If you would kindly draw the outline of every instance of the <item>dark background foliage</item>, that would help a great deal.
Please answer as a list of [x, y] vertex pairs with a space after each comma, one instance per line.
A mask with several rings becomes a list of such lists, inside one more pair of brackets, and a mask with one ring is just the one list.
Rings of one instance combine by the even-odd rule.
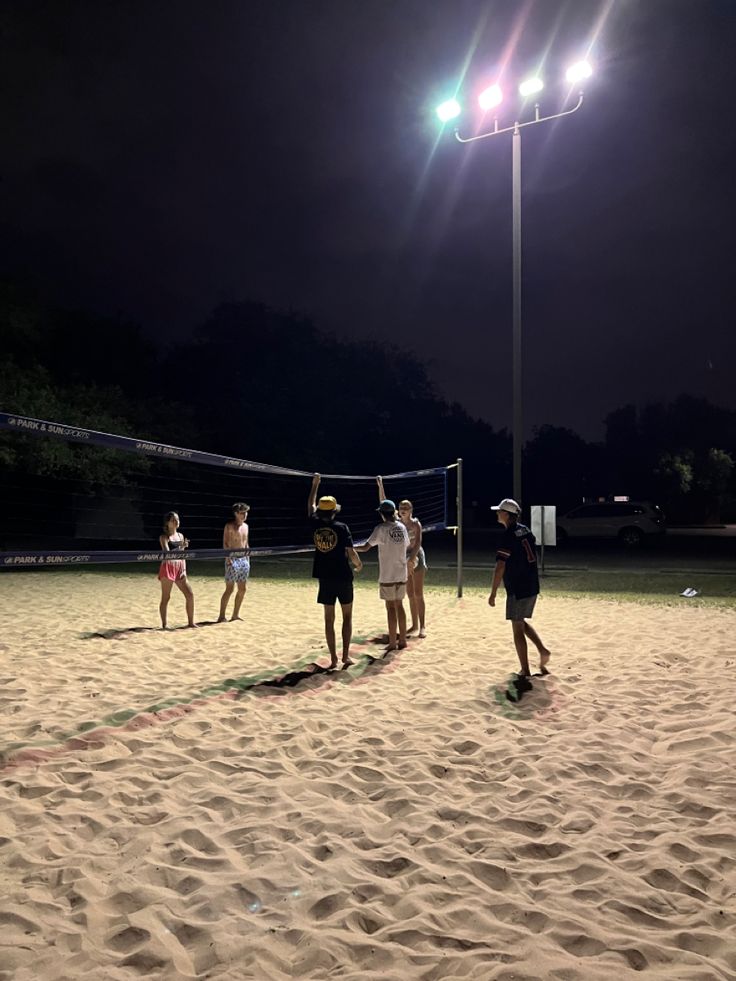
[[[191, 336], [161, 351], [132, 323], [49, 307], [15, 283], [5, 282], [0, 290], [0, 407], [4, 411], [311, 471], [360, 474], [384, 473], [438, 466], [464, 458], [467, 522], [489, 524], [488, 504], [510, 492], [511, 446], [509, 434], [471, 416], [457, 403], [448, 403], [437, 392], [421, 359], [388, 343], [337, 340], [297, 313], [271, 310], [258, 303], [223, 304]], [[619, 494], [657, 501], [673, 520], [690, 523], [735, 517], [736, 413], [684, 394], [669, 403], [619, 407], [605, 417], [605, 441], [591, 444], [569, 429], [543, 424], [524, 447], [525, 503], [553, 503], [563, 510], [584, 499]], [[120, 454], [91, 448], [81, 455], [58, 440], [42, 440], [0, 433], [0, 465], [7, 471], [78, 477], [97, 485], [145, 470], [147, 461], [120, 460]]]

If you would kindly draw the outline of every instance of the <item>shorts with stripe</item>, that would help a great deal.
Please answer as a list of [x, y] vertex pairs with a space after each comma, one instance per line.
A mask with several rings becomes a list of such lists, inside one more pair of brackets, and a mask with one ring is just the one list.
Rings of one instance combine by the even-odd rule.
[[380, 598], [386, 601], [392, 601], [403, 600], [406, 595], [406, 582], [399, 582], [397, 583], [379, 583], [379, 590]]

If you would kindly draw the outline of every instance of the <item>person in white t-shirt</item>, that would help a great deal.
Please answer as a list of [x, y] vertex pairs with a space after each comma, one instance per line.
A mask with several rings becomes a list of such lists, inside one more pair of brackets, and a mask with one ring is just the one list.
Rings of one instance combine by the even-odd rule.
[[398, 519], [395, 502], [387, 499], [382, 501], [378, 509], [383, 522], [376, 526], [365, 544], [356, 548], [356, 552], [367, 552], [373, 545], [378, 545], [379, 571], [379, 586], [380, 596], [386, 602], [389, 641], [387, 651], [406, 648], [406, 614], [403, 604], [408, 576], [407, 561], [407, 553], [409, 545], [409, 536], [405, 526]]

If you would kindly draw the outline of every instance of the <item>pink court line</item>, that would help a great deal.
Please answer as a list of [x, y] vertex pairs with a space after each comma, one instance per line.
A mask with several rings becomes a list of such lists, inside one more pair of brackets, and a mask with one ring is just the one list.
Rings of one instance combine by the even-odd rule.
[[[69, 737], [55, 747], [34, 749], [30, 747], [19, 750], [0, 763], [0, 772], [13, 771], [24, 766], [37, 765], [53, 760], [73, 750], [87, 750], [101, 747], [109, 737], [121, 732], [133, 732], [158, 725], [187, 715], [202, 707], [227, 700], [233, 701], [241, 697], [244, 693], [238, 689], [231, 689], [216, 695], [199, 698], [155, 712], [142, 712], [136, 715], [120, 726], [100, 726], [92, 730]], [[315, 691], [311, 690], [296, 692], [297, 695], [315, 696], [332, 689], [334, 682], [329, 682]], [[375, 646], [368, 641], [355, 646], [359, 652]], [[284, 696], [278, 695], [262, 696], [265, 701], [280, 700]], [[364, 679], [358, 678], [352, 683], [362, 683]], [[394, 664], [387, 666], [394, 670]], [[274, 682], [279, 679], [268, 679]]]

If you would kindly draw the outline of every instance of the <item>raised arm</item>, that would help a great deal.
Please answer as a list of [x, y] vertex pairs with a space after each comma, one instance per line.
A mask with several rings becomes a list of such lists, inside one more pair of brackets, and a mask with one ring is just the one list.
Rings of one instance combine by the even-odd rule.
[[316, 509], [316, 501], [319, 485], [321, 480], [321, 476], [319, 473], [315, 473], [313, 477], [308, 503], [308, 516], [311, 517], [314, 513]]
[[383, 483], [382, 475], [377, 475], [377, 482], [379, 503], [386, 499], [386, 495]]

